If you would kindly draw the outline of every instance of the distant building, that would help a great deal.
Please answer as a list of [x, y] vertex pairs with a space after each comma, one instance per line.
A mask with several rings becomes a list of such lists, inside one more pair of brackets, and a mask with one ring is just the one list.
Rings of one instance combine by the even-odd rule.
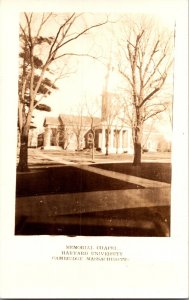
[[[109, 145], [108, 147], [109, 153], [121, 153], [126, 152], [130, 153], [133, 152], [132, 145], [132, 138], [131, 129], [127, 126], [123, 126], [123, 124], [115, 123], [115, 122], [108, 127], [108, 129], [105, 121], [101, 121], [101, 118], [94, 117], [93, 119], [87, 116], [83, 116], [65, 115], [61, 114], [57, 117], [46, 117], [44, 121], [44, 127], [45, 129], [43, 137], [43, 148], [48, 150], [55, 149], [80, 150], [91, 147], [91, 128], [93, 128], [95, 137], [94, 142], [95, 148], [101, 150], [104, 154], [106, 150], [106, 143], [108, 131], [109, 131]], [[40, 138], [41, 141], [41, 135]]]
[[[112, 71], [109, 64], [105, 78], [104, 89], [102, 95], [101, 118], [96, 117], [92, 118], [89, 116], [60, 114], [58, 117], [46, 117], [43, 124], [45, 131], [38, 136], [38, 147], [48, 150], [55, 150], [61, 149], [78, 151], [92, 147], [93, 138], [94, 136], [94, 147], [105, 154], [108, 148], [108, 153], [134, 153], [133, 146], [132, 129], [121, 118], [119, 114], [119, 107], [116, 106], [116, 100], [120, 96], [113, 91], [112, 92], [110, 85], [110, 76]], [[142, 148], [143, 152], [170, 151], [170, 144], [163, 137], [162, 133], [153, 126], [148, 124], [144, 124], [142, 140]]]
[[[54, 117], [50, 116], [46, 117], [43, 124], [45, 130], [38, 135], [38, 129], [34, 127], [30, 129], [28, 140], [28, 147], [33, 148], [39, 147], [48, 150], [81, 150], [91, 148], [92, 144], [91, 135], [91, 131], [92, 119], [88, 116], [80, 116], [59, 114], [61, 115]], [[102, 154], [106, 152], [106, 143], [108, 131], [109, 131], [109, 140], [108, 153], [133, 153], [132, 129], [123, 124], [118, 120], [114, 120], [110, 126], [107, 126], [106, 120], [101, 120], [101, 118], [95, 117], [93, 118], [94, 140], [94, 145], [97, 150], [101, 150]], [[152, 128], [146, 124], [143, 131], [142, 146], [142, 152], [171, 152], [171, 142], [166, 140], [163, 134], [154, 127]]]
[[[50, 116], [45, 118], [43, 125], [44, 127], [44, 132], [38, 136], [38, 147], [42, 147], [47, 150], [55, 150], [61, 149], [78, 151], [92, 147], [92, 138], [94, 133], [94, 147], [105, 154], [108, 147], [108, 153], [128, 153], [132, 154], [134, 152], [133, 148], [132, 129], [117, 115], [110, 118], [109, 113], [111, 102], [111, 94], [106, 94], [102, 99], [102, 109], [101, 118], [95, 117], [60, 114], [59, 116], [55, 117]], [[142, 139], [142, 152], [154, 152], [159, 151], [163, 152], [167, 151], [171, 151], [171, 146], [170, 142], [167, 142], [162, 133], [154, 125], [153, 121], [151, 124], [147, 123], [144, 124]]]

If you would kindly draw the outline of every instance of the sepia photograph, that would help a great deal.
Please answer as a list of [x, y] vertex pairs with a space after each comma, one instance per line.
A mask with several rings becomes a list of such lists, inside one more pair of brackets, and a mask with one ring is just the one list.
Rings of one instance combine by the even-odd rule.
[[188, 0], [100, 0], [39, 0], [0, 0], [0, 9], [0, 195], [0, 296], [4, 299], [32, 299], [59, 298], [63, 299], [106, 298], [117, 299], [188, 298], [188, 100]]
[[170, 237], [171, 185], [171, 150], [174, 65], [174, 50], [175, 20], [147, 14], [77, 13], [44, 13], [22, 12], [19, 17], [19, 57], [17, 146], [15, 235], [38, 235], [127, 236]]

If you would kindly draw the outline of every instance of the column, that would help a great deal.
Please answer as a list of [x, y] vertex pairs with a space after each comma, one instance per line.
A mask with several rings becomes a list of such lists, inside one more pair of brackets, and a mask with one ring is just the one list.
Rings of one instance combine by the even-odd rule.
[[101, 141], [101, 150], [104, 154], [105, 152], [105, 130], [104, 126], [102, 126], [102, 130]]
[[51, 147], [50, 146], [51, 132], [50, 128], [46, 127], [44, 135], [44, 149], [47, 148]]
[[118, 153], [123, 153], [123, 139], [122, 141], [123, 132], [121, 128], [119, 132], [118, 148]]
[[109, 146], [109, 150], [112, 154], [114, 151], [114, 144], [113, 146], [114, 142], [113, 144], [114, 140], [114, 128], [111, 127], [110, 129], [110, 133]]
[[59, 143], [60, 133], [57, 129], [56, 138], [56, 146], [59, 146]]

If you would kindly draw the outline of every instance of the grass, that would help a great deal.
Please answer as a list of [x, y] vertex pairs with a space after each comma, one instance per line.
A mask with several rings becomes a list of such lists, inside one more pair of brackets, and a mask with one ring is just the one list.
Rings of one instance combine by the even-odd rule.
[[[28, 160], [30, 169], [34, 168], [45, 167], [56, 165], [62, 165], [62, 163], [57, 161], [53, 161], [53, 159], [64, 159], [69, 162], [73, 161], [77, 163], [86, 162], [91, 162], [92, 158], [90, 150], [80, 151], [79, 152], [75, 151], [68, 151], [64, 150], [60, 151], [33, 149], [28, 149], [28, 155], [29, 153]], [[95, 150], [95, 155], [94, 160], [96, 163], [117, 162], [123, 161], [124, 162], [133, 162], [133, 155], [128, 153], [118, 154], [110, 154], [107, 156]], [[152, 153], [142, 153], [142, 162], [151, 161], [156, 162], [163, 161], [170, 162], [171, 158], [171, 153], [165, 152], [157, 152]], [[48, 154], [48, 158], [44, 156]]]
[[46, 169], [38, 169], [38, 171], [30, 172], [24, 174], [20, 173], [17, 174], [16, 195], [19, 196], [27, 196], [47, 194], [68, 193], [89, 192], [93, 191], [114, 190], [129, 189], [133, 189], [144, 188], [138, 185], [111, 178], [101, 175], [69, 166], [65, 166], [61, 167], [50, 167]]

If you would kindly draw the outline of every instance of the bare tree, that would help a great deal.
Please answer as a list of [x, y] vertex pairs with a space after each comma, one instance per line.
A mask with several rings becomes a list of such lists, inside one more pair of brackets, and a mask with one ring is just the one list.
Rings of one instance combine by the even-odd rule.
[[91, 141], [92, 151], [92, 161], [94, 161], [95, 155], [95, 138], [96, 126], [100, 125], [96, 123], [96, 118], [100, 111], [101, 106], [99, 102], [99, 99], [95, 97], [93, 101], [93, 98], [92, 101], [89, 97], [85, 97], [85, 105], [87, 113], [88, 118], [89, 116], [90, 124], [90, 130], [88, 134]]
[[61, 133], [62, 133], [62, 146], [64, 150], [67, 150], [68, 146], [69, 148], [70, 142], [73, 138], [73, 134], [74, 134], [72, 130], [72, 127], [70, 126], [64, 126], [64, 127]]
[[[64, 58], [74, 55], [86, 55], [83, 53], [78, 54], [71, 50], [74, 49], [74, 43], [90, 31], [107, 23], [107, 19], [103, 21], [95, 22], [88, 24], [89, 18], [85, 21], [84, 14], [78, 14], [74, 13], [70, 14], [63, 14], [58, 16], [56, 22], [56, 27], [54, 21], [53, 26], [47, 28], [55, 19], [55, 15], [51, 13], [45, 13], [41, 14], [33, 13], [23, 13], [20, 25], [21, 45], [23, 54], [21, 58], [22, 62], [20, 70], [19, 93], [19, 106], [18, 119], [21, 142], [18, 169], [20, 171], [28, 171], [28, 137], [32, 115], [34, 110], [41, 103], [38, 103], [39, 99], [40, 90], [43, 89], [42, 94], [46, 96], [50, 94], [52, 88], [56, 88], [54, 84], [55, 82], [52, 75], [52, 80], [48, 80], [46, 76], [51, 72], [51, 66], [52, 68], [57, 60], [64, 66]], [[47, 35], [48, 29], [52, 32], [50, 36]]]
[[77, 151], [81, 150], [83, 148], [82, 145], [83, 139], [84, 121], [83, 123], [84, 115], [83, 116], [84, 109], [84, 105], [81, 103], [74, 107], [75, 109], [76, 114], [74, 115], [70, 115], [70, 122], [72, 129], [73, 132], [76, 138], [77, 147]]
[[122, 37], [119, 42], [119, 56], [120, 60], [119, 65], [119, 71], [122, 76], [124, 81], [126, 94], [125, 109], [127, 116], [126, 122], [130, 123], [132, 128], [134, 148], [134, 159], [133, 164], [138, 166], [141, 162], [141, 149], [143, 125], [146, 120], [153, 117], [166, 110], [168, 103], [163, 94], [163, 90], [167, 79], [168, 79], [173, 62], [172, 54], [174, 37], [173, 32], [166, 31], [162, 32], [158, 31], [158, 26], [149, 18], [142, 16], [136, 16], [136, 18], [126, 18], [122, 24]]

